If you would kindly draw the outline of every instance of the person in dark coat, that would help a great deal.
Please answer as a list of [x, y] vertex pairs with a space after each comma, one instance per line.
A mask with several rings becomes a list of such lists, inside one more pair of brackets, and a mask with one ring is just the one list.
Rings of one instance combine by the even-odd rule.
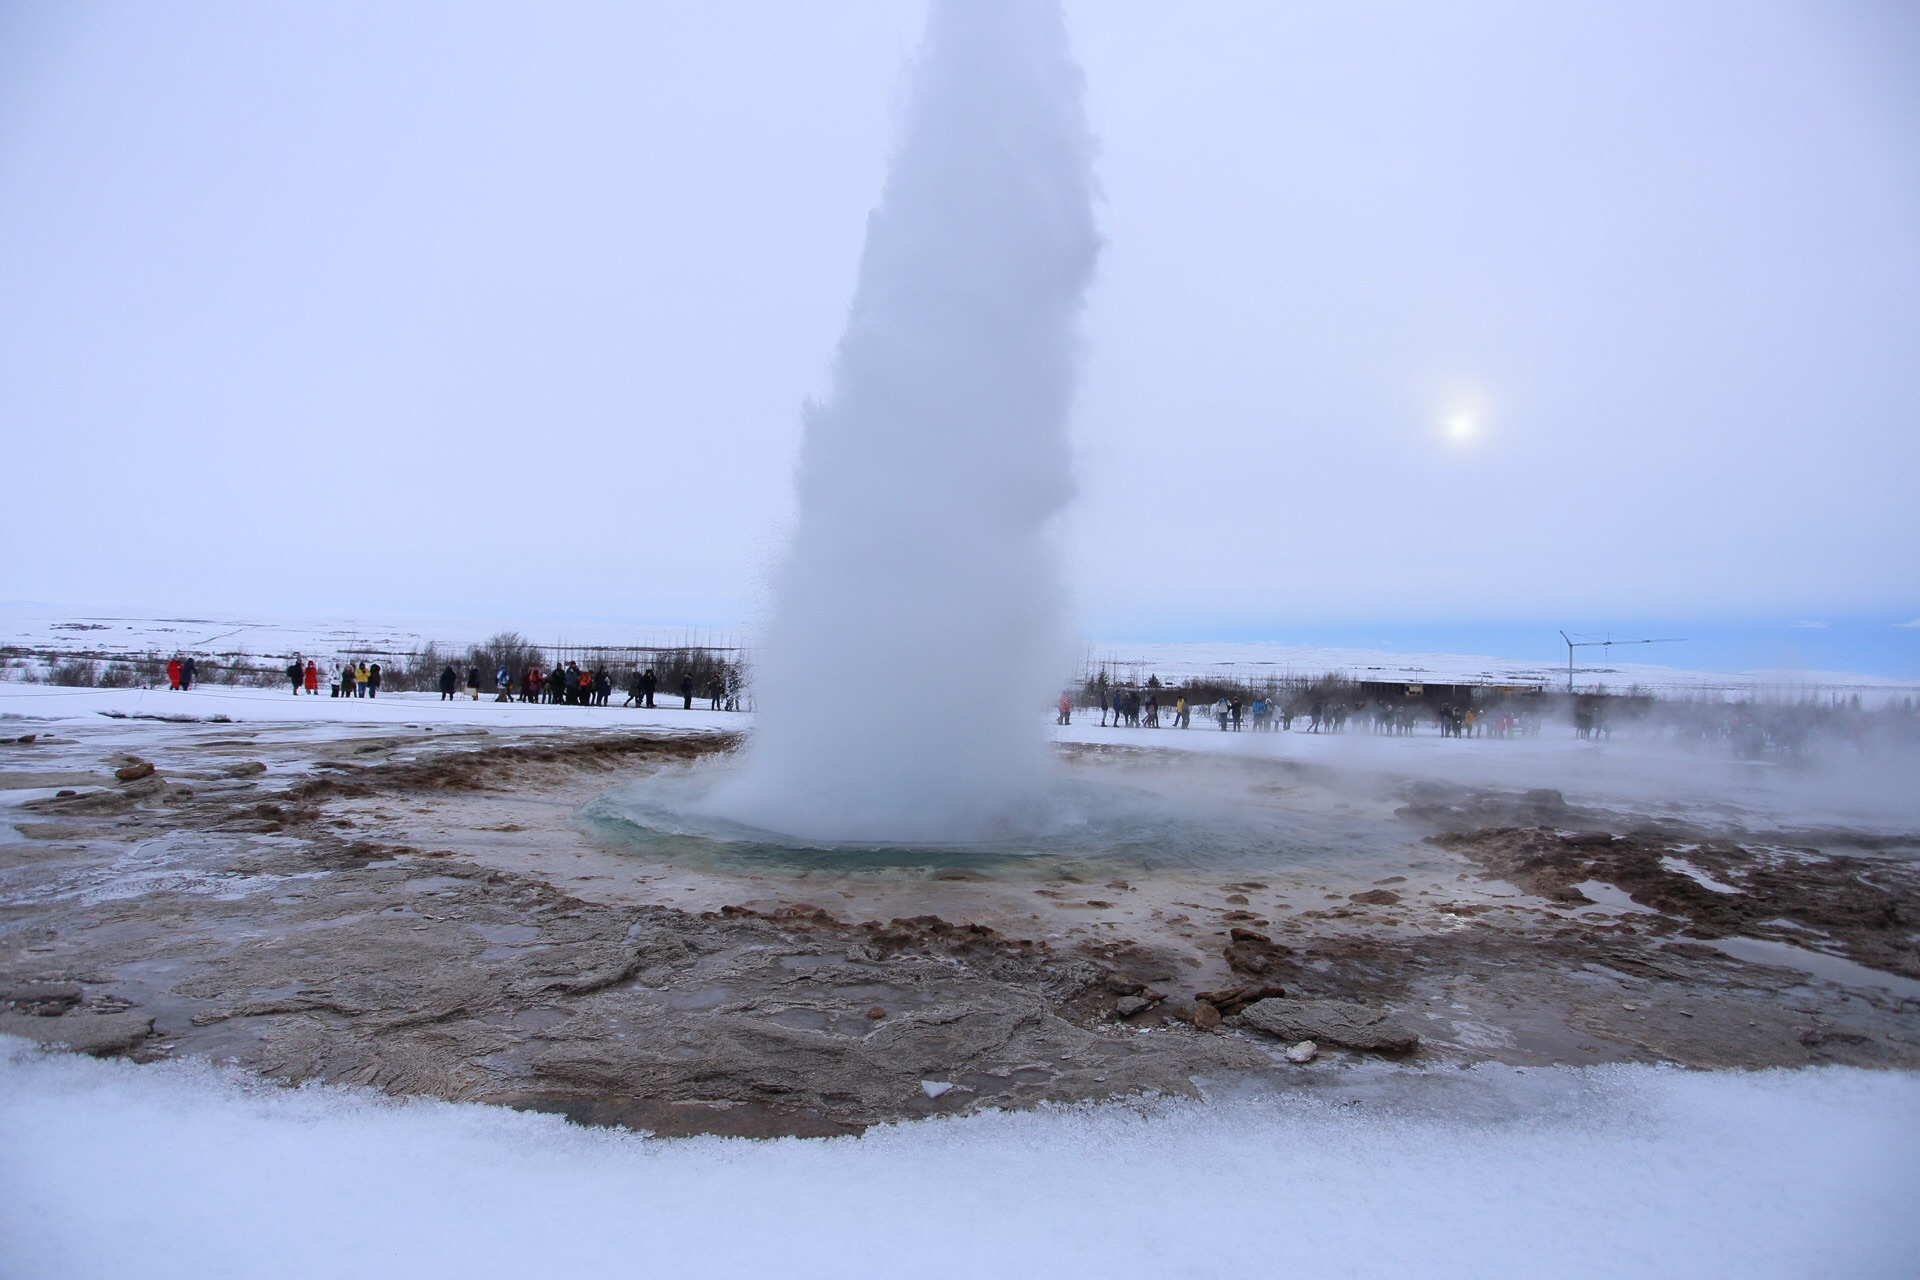
[[466, 687], [470, 694], [472, 700], [477, 701], [480, 687], [480, 676], [477, 667], [470, 667], [467, 676]]
[[382, 669], [380, 663], [376, 662], [369, 666], [368, 697], [377, 697], [382, 679]]
[[181, 689], [190, 690], [197, 675], [197, 661], [189, 655], [182, 664], [181, 675]]
[[299, 694], [305, 670], [297, 654], [284, 670], [290, 681], [292, 693], [296, 696]]
[[691, 709], [694, 690], [694, 682], [691, 674], [684, 674], [680, 683], [680, 687], [683, 698], [683, 709]]
[[642, 674], [640, 678], [644, 696], [643, 705], [648, 708], [656, 707], [655, 694], [659, 680], [650, 666]]
[[444, 668], [439, 678], [439, 686], [443, 700], [453, 700], [458, 686], [458, 674], [449, 662]]

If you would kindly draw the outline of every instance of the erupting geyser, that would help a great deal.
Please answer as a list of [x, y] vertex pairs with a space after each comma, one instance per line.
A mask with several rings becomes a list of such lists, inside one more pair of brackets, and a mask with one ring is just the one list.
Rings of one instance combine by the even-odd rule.
[[1092, 146], [1062, 15], [1056, 0], [934, 0], [906, 99], [904, 126], [878, 206], [870, 215], [859, 275], [825, 402], [806, 405], [798, 475], [798, 519], [755, 668], [758, 727], [738, 771], [714, 789], [706, 808], [740, 822], [813, 840], [944, 842], [1008, 835], [1026, 825], [1046, 777], [1043, 713], [1065, 664], [1059, 583], [1047, 527], [1071, 495], [1067, 423], [1079, 365], [1078, 320], [1100, 247], [1092, 213]]

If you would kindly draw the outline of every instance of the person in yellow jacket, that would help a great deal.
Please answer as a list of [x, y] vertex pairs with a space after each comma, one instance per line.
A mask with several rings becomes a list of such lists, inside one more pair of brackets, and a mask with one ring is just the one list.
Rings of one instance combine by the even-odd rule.
[[355, 697], [366, 697], [370, 672], [367, 664], [363, 661], [355, 666], [354, 671]]

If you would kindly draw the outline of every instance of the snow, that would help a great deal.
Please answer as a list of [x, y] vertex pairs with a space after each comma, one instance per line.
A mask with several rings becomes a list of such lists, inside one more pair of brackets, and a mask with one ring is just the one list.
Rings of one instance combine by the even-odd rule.
[[1322, 1088], [1196, 1103], [1112, 1104], [889, 1126], [852, 1140], [655, 1140], [497, 1108], [386, 1098], [337, 1088], [276, 1089], [199, 1063], [135, 1065], [47, 1055], [7, 1040], [0, 1049], [0, 1221], [10, 1274], [75, 1277], [542, 1276], [1189, 1276], [1282, 1274], [1384, 1276], [1906, 1276], [1920, 1250], [1920, 1223], [1910, 1210], [1920, 1186], [1920, 1076], [1840, 1070], [1714, 1074], [1641, 1067], [1436, 1072], [1397, 1092], [1361, 1072], [1302, 1067]]
[[[516, 630], [551, 652], [567, 646], [614, 647], [742, 646], [747, 638], [736, 631], [590, 620], [522, 622], [445, 616], [313, 617], [205, 612], [171, 616], [150, 608], [73, 608], [39, 603], [0, 601], [0, 643], [36, 653], [80, 651], [134, 658], [183, 652], [252, 655], [261, 659], [295, 653], [310, 656], [383, 658], [418, 651], [430, 641], [457, 651], [503, 630]], [[1512, 683], [1564, 688], [1565, 663], [1440, 652], [1411, 653], [1372, 649], [1261, 642], [1127, 643], [1089, 642], [1085, 649], [1085, 663], [1143, 681], [1150, 672], [1172, 682], [1191, 677], [1345, 674], [1355, 679], [1436, 683]], [[1654, 664], [1581, 662], [1579, 684], [1583, 689], [1603, 684], [1617, 692], [1633, 686], [1667, 695], [1796, 696], [1861, 693], [1867, 701], [1920, 694], [1916, 681], [1849, 672], [1799, 670], [1728, 672], [1696, 671]]]
[[626, 728], [700, 730], [738, 730], [751, 722], [747, 714], [706, 711], [707, 700], [696, 696], [693, 710], [683, 709], [677, 696], [657, 695], [659, 706], [651, 710], [619, 706], [625, 691], [616, 689], [612, 705], [602, 708], [494, 701], [494, 694], [483, 694], [477, 702], [463, 694], [449, 702], [436, 693], [383, 692], [376, 698], [332, 698], [325, 694], [295, 696], [283, 689], [207, 685], [180, 692], [168, 689], [92, 689], [0, 681], [0, 721], [10, 717], [105, 724], [101, 717], [182, 717], [325, 727], [422, 725], [497, 728]]
[[[1221, 677], [1249, 681], [1288, 676], [1314, 678], [1332, 672], [1357, 680], [1438, 684], [1450, 683], [1536, 685], [1552, 691], [1566, 688], [1566, 662], [1440, 652], [1412, 652], [1260, 642], [1193, 642], [1185, 643], [1088, 644], [1085, 661], [1091, 670], [1106, 669], [1113, 678], [1142, 682], [1152, 673], [1166, 683]], [[1617, 693], [1633, 688], [1666, 696], [1797, 697], [1859, 692], [1868, 700], [1913, 695], [1920, 687], [1913, 680], [1841, 671], [1800, 670], [1700, 671], [1648, 663], [1581, 661], [1575, 685], [1584, 691], [1603, 687]]]
[[29, 649], [88, 650], [132, 657], [179, 652], [244, 652], [267, 657], [297, 652], [309, 656], [381, 658], [416, 651], [431, 641], [461, 647], [516, 628], [541, 645], [674, 647], [689, 645], [733, 646], [738, 640], [730, 633], [690, 628], [594, 621], [542, 621], [536, 625], [437, 615], [311, 617], [217, 612], [167, 613], [148, 608], [75, 608], [31, 602], [0, 602], [0, 633], [8, 644]]

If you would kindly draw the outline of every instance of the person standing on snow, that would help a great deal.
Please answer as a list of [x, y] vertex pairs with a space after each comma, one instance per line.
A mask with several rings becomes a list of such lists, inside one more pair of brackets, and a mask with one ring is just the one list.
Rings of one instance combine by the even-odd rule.
[[449, 662], [444, 668], [439, 678], [439, 685], [442, 701], [450, 701], [454, 699], [458, 684], [458, 674]]
[[182, 664], [181, 675], [181, 689], [190, 690], [197, 675], [197, 662], [192, 656], [188, 656]]
[[318, 669], [315, 661], [310, 660], [306, 663], [303, 673], [303, 684], [307, 694], [317, 696], [317, 689], [319, 677]]
[[1058, 715], [1057, 724], [1064, 726], [1070, 724], [1072, 703], [1070, 695], [1063, 693], [1058, 700]]
[[681, 693], [683, 697], [683, 709], [691, 709], [694, 689], [694, 682], [690, 673], [683, 674], [680, 684]]
[[381, 665], [377, 662], [373, 662], [368, 669], [368, 697], [376, 697], [382, 682], [383, 675]]
[[170, 690], [177, 691], [181, 688], [182, 670], [182, 663], [177, 655], [167, 660], [166, 669]]
[[292, 692], [296, 697], [299, 693], [304, 673], [303, 665], [296, 654], [285, 669], [285, 673], [289, 678]]
[[466, 688], [472, 700], [477, 701], [479, 696], [480, 676], [477, 667], [470, 667], [466, 679]]

